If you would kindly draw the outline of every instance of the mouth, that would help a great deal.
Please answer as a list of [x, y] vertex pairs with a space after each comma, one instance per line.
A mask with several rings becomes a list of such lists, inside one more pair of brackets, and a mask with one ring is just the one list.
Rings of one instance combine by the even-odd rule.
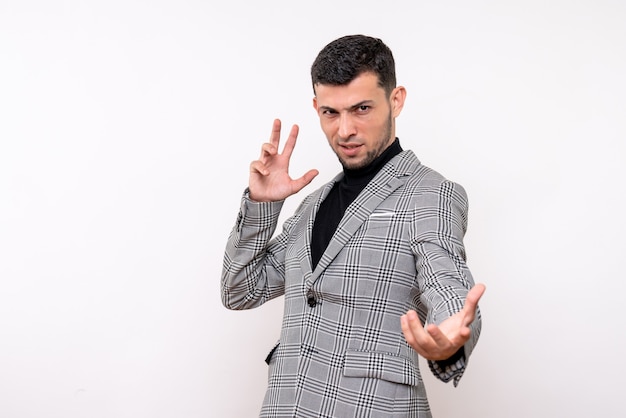
[[340, 144], [339, 147], [342, 151], [345, 156], [349, 157], [353, 157], [357, 155], [362, 145], [357, 143], [348, 143], [344, 144]]

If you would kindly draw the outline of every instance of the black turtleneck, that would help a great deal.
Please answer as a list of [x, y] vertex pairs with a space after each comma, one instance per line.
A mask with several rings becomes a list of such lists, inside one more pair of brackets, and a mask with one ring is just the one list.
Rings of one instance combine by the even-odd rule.
[[313, 226], [311, 246], [312, 262], [312, 268], [315, 268], [334, 233], [347, 208], [387, 162], [402, 151], [398, 137], [394, 142], [367, 166], [357, 169], [343, 169], [344, 176], [336, 183], [320, 206]]

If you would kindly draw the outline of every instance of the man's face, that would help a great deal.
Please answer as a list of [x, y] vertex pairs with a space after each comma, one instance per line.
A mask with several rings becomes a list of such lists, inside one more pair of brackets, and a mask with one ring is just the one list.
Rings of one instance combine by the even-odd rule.
[[316, 95], [313, 100], [313, 104], [320, 118], [320, 123], [330, 145], [344, 167], [350, 169], [365, 167], [383, 152], [395, 140], [395, 119], [401, 111], [406, 93], [403, 87], [396, 87], [388, 98], [383, 88], [378, 85], [378, 77], [372, 73], [363, 73], [347, 85], [337, 86], [319, 84], [315, 86]]

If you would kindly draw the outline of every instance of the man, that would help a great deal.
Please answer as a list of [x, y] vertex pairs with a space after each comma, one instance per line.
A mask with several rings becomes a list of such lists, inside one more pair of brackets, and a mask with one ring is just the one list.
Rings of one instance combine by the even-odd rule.
[[327, 45], [318, 55], [311, 68], [314, 95], [313, 106], [319, 116], [321, 127], [344, 169], [332, 181], [306, 197], [278, 235], [273, 237], [283, 201], [309, 184], [319, 172], [311, 170], [294, 180], [287, 170], [299, 130], [293, 125], [283, 149], [279, 154], [281, 123], [275, 119], [269, 142], [262, 145], [261, 157], [250, 165], [249, 185], [244, 194], [237, 222], [227, 242], [222, 275], [222, 301], [228, 309], [249, 309], [284, 294], [284, 316], [280, 340], [265, 360], [269, 363], [268, 387], [261, 411], [261, 417], [430, 417], [430, 411], [418, 365], [418, 354], [427, 359], [432, 372], [441, 380], [459, 382], [481, 329], [477, 304], [485, 289], [481, 284], [475, 286], [466, 264], [463, 241], [467, 220], [467, 201], [464, 189], [421, 164], [412, 152], [403, 150], [395, 133], [395, 119], [403, 108], [407, 90], [396, 85], [395, 66], [391, 51], [381, 40], [357, 34], [340, 38]]

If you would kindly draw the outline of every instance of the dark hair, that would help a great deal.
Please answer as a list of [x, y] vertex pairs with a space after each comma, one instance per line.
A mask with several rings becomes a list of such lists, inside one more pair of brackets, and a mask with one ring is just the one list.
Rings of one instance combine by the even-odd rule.
[[340, 86], [347, 84], [363, 73], [370, 72], [376, 74], [378, 78], [378, 83], [389, 95], [396, 86], [395, 64], [392, 52], [380, 39], [362, 35], [349, 35], [337, 39], [331, 42], [320, 51], [311, 68], [311, 75], [314, 93], [316, 84]]

